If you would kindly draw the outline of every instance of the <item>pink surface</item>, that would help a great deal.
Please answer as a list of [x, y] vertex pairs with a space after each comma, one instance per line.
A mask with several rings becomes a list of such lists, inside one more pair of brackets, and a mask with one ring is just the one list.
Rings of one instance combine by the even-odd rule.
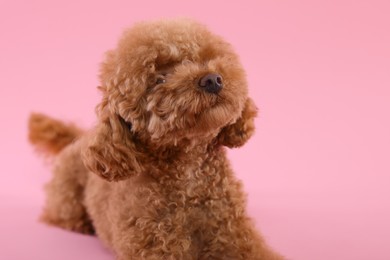
[[95, 120], [93, 110], [99, 98], [96, 88], [98, 64], [102, 58], [104, 51], [114, 46], [122, 30], [136, 21], [159, 17], [190, 16], [208, 24], [211, 29], [227, 38], [241, 55], [243, 64], [247, 69], [251, 93], [261, 111], [257, 124], [257, 134], [244, 149], [230, 152], [234, 167], [249, 193], [249, 210], [271, 245], [290, 259], [303, 260], [390, 260], [390, 156], [390, 1], [230, 1], [164, 1], [107, 1], [103, 4], [96, 1], [1, 1], [0, 6], [0, 76], [1, 125], [0, 146], [2, 173], [0, 185], [1, 202], [0, 207], [0, 259], [113, 259], [113, 255], [103, 247], [96, 238], [84, 236], [45, 226], [36, 221], [44, 199], [42, 186], [50, 177], [50, 171], [33, 152], [26, 139], [26, 121], [30, 111], [41, 111], [53, 116], [74, 121], [86, 127], [91, 126]]

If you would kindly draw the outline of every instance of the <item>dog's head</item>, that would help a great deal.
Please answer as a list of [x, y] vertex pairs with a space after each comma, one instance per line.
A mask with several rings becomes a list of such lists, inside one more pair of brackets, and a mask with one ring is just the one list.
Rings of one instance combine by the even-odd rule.
[[180, 19], [180, 20], [140, 23], [125, 32], [116, 49], [108, 52], [106, 59], [102, 65], [100, 74], [103, 99], [97, 108], [100, 122], [84, 156], [86, 165], [93, 171], [111, 180], [122, 179], [141, 167], [134, 157], [135, 147], [133, 142], [134, 136], [141, 140], [158, 148], [171, 147], [192, 147], [202, 142], [212, 142], [231, 147], [242, 146], [253, 132], [253, 119], [257, 113], [253, 103], [247, 96], [247, 84], [245, 74], [238, 57], [234, 52], [231, 46], [220, 37], [213, 34], [203, 26], [193, 21]]

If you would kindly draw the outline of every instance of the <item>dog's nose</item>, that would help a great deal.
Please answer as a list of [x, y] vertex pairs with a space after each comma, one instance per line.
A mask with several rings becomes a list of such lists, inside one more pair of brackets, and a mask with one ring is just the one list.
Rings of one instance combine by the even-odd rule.
[[206, 75], [200, 79], [199, 84], [199, 86], [205, 90], [207, 92], [211, 93], [216, 94], [222, 89], [223, 85], [222, 78], [220, 75], [216, 74], [208, 74]]

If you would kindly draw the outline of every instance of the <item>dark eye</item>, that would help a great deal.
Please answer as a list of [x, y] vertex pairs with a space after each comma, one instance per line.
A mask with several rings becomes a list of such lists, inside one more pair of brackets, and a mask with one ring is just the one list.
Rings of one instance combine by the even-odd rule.
[[156, 84], [162, 84], [166, 82], [165, 78], [161, 76], [159, 76], [156, 80]]
[[167, 74], [166, 72], [162, 72], [162, 73], [157, 75], [156, 82], [156, 84], [162, 84], [166, 82], [166, 78]]

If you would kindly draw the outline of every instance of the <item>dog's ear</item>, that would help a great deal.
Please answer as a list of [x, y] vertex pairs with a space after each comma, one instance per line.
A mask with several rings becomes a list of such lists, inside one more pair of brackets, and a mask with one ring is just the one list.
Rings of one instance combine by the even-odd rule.
[[123, 119], [116, 115], [109, 116], [105, 116], [101, 119], [99, 125], [91, 133], [87, 144], [82, 152], [82, 158], [85, 166], [91, 171], [103, 178], [109, 181], [117, 181], [125, 179], [135, 175], [140, 172], [140, 165], [137, 160], [135, 145], [133, 142], [132, 134], [129, 129], [131, 127], [125, 123]]
[[231, 148], [239, 147], [245, 144], [248, 139], [253, 135], [255, 127], [254, 123], [254, 119], [257, 114], [257, 109], [252, 99], [248, 98], [246, 101], [244, 108], [241, 114], [240, 118], [238, 118], [236, 122], [227, 126], [222, 129], [217, 138], [218, 143]]

